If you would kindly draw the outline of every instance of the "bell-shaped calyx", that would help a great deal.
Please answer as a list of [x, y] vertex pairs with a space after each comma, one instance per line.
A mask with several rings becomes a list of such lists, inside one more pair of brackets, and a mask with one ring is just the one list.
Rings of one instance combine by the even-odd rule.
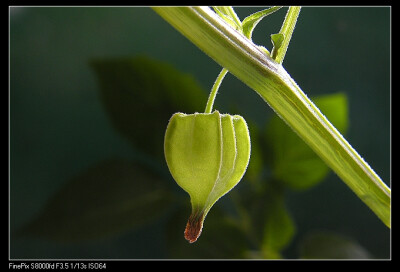
[[250, 138], [247, 124], [241, 116], [224, 114], [215, 111], [211, 113], [199, 113], [189, 114], [175, 113], [170, 120], [166, 131], [164, 145], [165, 157], [171, 174], [180, 187], [184, 189], [190, 196], [192, 207], [192, 211], [185, 230], [185, 238], [191, 243], [195, 242], [201, 233], [204, 219], [212, 206], [217, 200], [231, 190], [242, 178], [247, 168], [250, 158]]

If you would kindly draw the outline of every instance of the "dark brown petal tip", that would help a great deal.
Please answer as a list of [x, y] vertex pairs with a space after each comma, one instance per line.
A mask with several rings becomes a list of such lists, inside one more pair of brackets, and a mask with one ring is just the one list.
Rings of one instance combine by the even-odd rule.
[[184, 234], [185, 239], [190, 243], [194, 243], [197, 240], [201, 233], [203, 225], [203, 221], [204, 217], [203, 218], [203, 213], [199, 214], [191, 214], [188, 220]]

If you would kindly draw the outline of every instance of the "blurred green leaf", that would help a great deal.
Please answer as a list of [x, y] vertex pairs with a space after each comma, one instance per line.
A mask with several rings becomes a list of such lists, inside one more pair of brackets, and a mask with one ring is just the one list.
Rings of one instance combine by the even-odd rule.
[[321, 111], [328, 119], [342, 134], [346, 133], [349, 125], [348, 106], [348, 102], [347, 97], [345, 93], [337, 93], [315, 97], [313, 101]]
[[284, 201], [284, 197], [282, 193], [280, 194], [268, 194], [268, 202], [265, 208], [265, 224], [264, 224], [262, 245], [261, 247], [264, 257], [271, 259], [281, 258], [280, 253], [285, 247], [289, 245], [294, 235], [295, 231], [295, 227], [294, 222], [291, 217], [285, 205]]
[[[272, 151], [272, 164], [273, 174], [275, 178], [283, 182], [292, 189], [306, 189], [317, 184], [324, 179], [329, 172], [329, 169], [323, 161], [277, 116], [271, 118], [266, 130], [267, 136], [267, 143]], [[313, 99], [314, 102], [321, 111], [341, 133], [345, 133], [348, 126], [348, 116], [347, 99], [346, 94], [338, 93], [334, 94], [321, 96]]]
[[245, 258], [244, 253], [248, 246], [248, 242], [242, 230], [224, 213], [216, 205], [207, 216], [205, 221], [204, 230], [200, 237], [195, 244], [191, 244], [184, 239], [184, 228], [191, 210], [179, 209], [170, 219], [167, 230], [167, 241], [170, 258], [187, 259], [226, 259]]
[[366, 259], [371, 258], [371, 255], [362, 247], [357, 243], [349, 239], [334, 233], [319, 232], [308, 235], [301, 243], [300, 246], [300, 258], [305, 259]]
[[67, 182], [54, 196], [50, 198], [39, 215], [21, 230], [20, 234], [62, 242], [79, 242], [87, 240], [96, 239], [123, 232], [147, 222], [163, 214], [172, 202], [169, 192], [163, 187], [163, 181], [150, 170], [138, 164], [123, 160], [107, 160], [93, 166]]
[[256, 250], [251, 249], [246, 252], [246, 256], [251, 258], [277, 259], [281, 258], [281, 251], [289, 245], [296, 231], [296, 227], [292, 218], [286, 207], [284, 199], [284, 189], [282, 185], [270, 179], [262, 190], [253, 191], [247, 191], [240, 194], [236, 194], [234, 200], [237, 207], [243, 208], [241, 224], [247, 235], [252, 242]]
[[263, 193], [254, 194], [250, 200], [250, 205], [247, 206], [252, 219], [251, 233], [253, 233], [254, 240], [259, 242], [257, 246], [260, 248], [260, 253], [264, 258], [271, 259], [281, 258], [280, 252], [291, 242], [295, 232], [295, 225], [284, 203], [284, 193], [283, 188], [280, 188], [279, 184], [275, 184], [270, 182]]
[[175, 112], [191, 113], [204, 111], [207, 99], [206, 93], [191, 75], [183, 73], [166, 63], [141, 56], [133, 58], [100, 59], [91, 61], [91, 64], [98, 78], [100, 86], [100, 97], [114, 127], [137, 148], [159, 158], [163, 157], [163, 138], [168, 121]]

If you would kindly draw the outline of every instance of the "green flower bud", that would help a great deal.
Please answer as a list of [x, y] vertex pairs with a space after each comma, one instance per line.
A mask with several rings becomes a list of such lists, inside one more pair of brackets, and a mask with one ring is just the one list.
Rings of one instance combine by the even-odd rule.
[[247, 168], [250, 157], [250, 137], [246, 122], [241, 116], [224, 114], [215, 111], [211, 113], [201, 113], [189, 114], [177, 113], [173, 115], [169, 122], [165, 136], [164, 149], [166, 161], [170, 171], [177, 184], [190, 195], [192, 210], [185, 231], [185, 238], [191, 243], [195, 242], [201, 233], [204, 219], [210, 209], [217, 200], [231, 190], [242, 178]]

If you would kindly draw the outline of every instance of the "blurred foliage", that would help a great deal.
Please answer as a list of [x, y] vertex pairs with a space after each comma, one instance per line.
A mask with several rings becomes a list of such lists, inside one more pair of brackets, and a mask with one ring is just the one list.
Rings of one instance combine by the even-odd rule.
[[[278, 116], [274, 116], [267, 126], [265, 131], [267, 139], [266, 143], [270, 148], [272, 152], [272, 169], [274, 177], [283, 182], [292, 189], [306, 189], [317, 184], [327, 176], [329, 169], [321, 159], [308, 147], [306, 143], [299, 138]], [[326, 95], [312, 99], [313, 101], [327, 118], [342, 134], [346, 133], [348, 124], [347, 109], [347, 99], [345, 94], [341, 93]]]
[[167, 122], [172, 115], [178, 111], [186, 113], [203, 111], [208, 97], [192, 76], [181, 73], [168, 64], [159, 62], [143, 57], [137, 57], [133, 59], [121, 59], [93, 60], [91, 64], [99, 79], [101, 99], [114, 127], [131, 142], [134, 146], [159, 158], [163, 157], [163, 139]]
[[[289, 190], [309, 189], [322, 181], [329, 172], [328, 168], [311, 149], [276, 116], [261, 128], [256, 126], [252, 120], [248, 120], [252, 144], [252, 154], [249, 167], [241, 186], [228, 194], [233, 212], [227, 212], [218, 205], [209, 213], [200, 238], [195, 244], [188, 244], [182, 236], [190, 212], [189, 198], [182, 199], [167, 183], [171, 180], [159, 174], [159, 169], [166, 168], [165, 162], [159, 159], [163, 157], [163, 139], [168, 119], [176, 112], [190, 113], [202, 111], [205, 106], [207, 95], [191, 76], [180, 72], [168, 64], [142, 56], [136, 58], [98, 59], [91, 62], [99, 82], [100, 97], [114, 127], [137, 148], [154, 158], [156, 169], [151, 166], [121, 159], [111, 159], [97, 164], [66, 183], [45, 206], [41, 213], [21, 230], [19, 234], [45, 238], [61, 242], [80, 242], [116, 235], [164, 216], [168, 217], [166, 233], [170, 258], [204, 258], [211, 259], [250, 258], [271, 259], [284, 258], [282, 251], [291, 243], [296, 232], [295, 222], [285, 204], [285, 193]], [[360, 247], [337, 236], [312, 236], [303, 241], [300, 258], [363, 258], [367, 256]], [[348, 126], [348, 108], [346, 94], [339, 93], [314, 98], [316, 105], [341, 132], [345, 132]], [[270, 173], [265, 174], [265, 169], [271, 169]]]
[[300, 253], [300, 257], [304, 259], [367, 259], [371, 258], [370, 254], [367, 251], [354, 241], [348, 238], [334, 233], [324, 232], [315, 232], [305, 237], [301, 244]]
[[65, 243], [78, 242], [100, 238], [117, 233], [128, 230], [138, 225], [145, 223], [163, 213], [171, 202], [171, 195], [165, 188], [165, 184], [159, 176], [145, 166], [137, 163], [119, 159], [111, 159], [96, 164], [69, 181], [49, 200], [38, 217], [20, 231], [20, 235], [31, 235]]

